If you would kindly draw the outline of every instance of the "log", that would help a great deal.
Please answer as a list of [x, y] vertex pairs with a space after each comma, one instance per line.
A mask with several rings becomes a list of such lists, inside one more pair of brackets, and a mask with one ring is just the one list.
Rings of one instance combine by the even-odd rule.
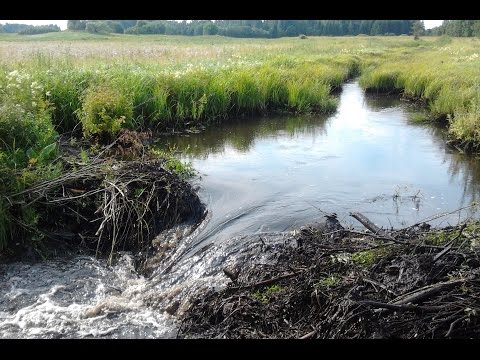
[[350, 216], [354, 218], [367, 228], [369, 230], [375, 234], [378, 235], [385, 236], [387, 235], [384, 230], [380, 228], [377, 226], [366, 217], [362, 214], [358, 212], [354, 212], [350, 213]]

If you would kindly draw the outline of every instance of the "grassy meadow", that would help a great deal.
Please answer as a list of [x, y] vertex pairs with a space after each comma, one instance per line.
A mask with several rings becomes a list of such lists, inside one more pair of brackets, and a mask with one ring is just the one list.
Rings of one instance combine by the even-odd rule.
[[97, 35], [82, 33], [63, 32], [28, 36], [0, 33], [0, 196], [0, 252], [15, 229], [14, 217], [26, 229], [33, 227], [40, 215], [26, 205], [13, 213], [7, 196], [42, 180], [54, 178], [62, 172], [56, 140], [59, 134], [68, 134], [89, 139], [113, 140], [121, 129], [144, 130], [170, 130], [199, 125], [209, 125], [244, 115], [287, 111], [295, 113], [325, 113], [334, 111], [336, 107], [334, 92], [348, 78], [360, 75], [360, 83], [366, 90], [383, 92], [394, 90], [425, 101], [434, 118], [448, 118], [452, 138], [467, 144], [480, 145], [480, 38], [426, 38], [415, 41], [410, 37], [327, 37], [264, 39], [238, 39], [215, 36], [191, 37], [156, 35]]

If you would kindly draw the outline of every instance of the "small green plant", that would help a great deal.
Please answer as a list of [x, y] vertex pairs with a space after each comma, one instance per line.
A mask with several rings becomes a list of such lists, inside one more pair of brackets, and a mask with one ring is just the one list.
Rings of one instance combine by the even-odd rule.
[[86, 165], [90, 163], [90, 159], [86, 150], [85, 149], [81, 149], [80, 154], [80, 158], [83, 165]]
[[140, 198], [145, 191], [145, 188], [141, 187], [143, 188], [136, 188], [134, 191], [134, 195], [136, 198]]
[[40, 216], [36, 210], [34, 208], [30, 207], [26, 207], [22, 208], [22, 217], [23, 221], [26, 226], [31, 228], [35, 227], [38, 223]]
[[268, 287], [263, 291], [258, 290], [253, 294], [253, 298], [263, 303], [264, 304], [268, 304], [269, 301], [272, 296], [273, 295], [278, 293], [282, 291], [283, 289], [280, 285], [276, 284], [273, 285]]
[[133, 115], [133, 102], [128, 96], [109, 86], [103, 85], [88, 88], [83, 98], [82, 106], [80, 114], [80, 119], [82, 124], [84, 136], [89, 137], [93, 135], [105, 136], [110, 140], [124, 127], [128, 128], [131, 123]]
[[351, 258], [353, 263], [361, 265], [365, 267], [368, 267], [372, 265], [381, 257], [387, 256], [390, 252], [387, 247], [379, 247], [373, 249], [361, 251], [354, 253]]
[[332, 274], [332, 275], [326, 277], [319, 280], [315, 285], [315, 287], [323, 289], [328, 289], [332, 287], [336, 286], [341, 282], [341, 278], [340, 276], [336, 274]]
[[195, 175], [195, 171], [191, 162], [183, 162], [179, 159], [174, 156], [175, 148], [171, 148], [167, 150], [162, 150], [158, 148], [153, 147], [149, 148], [149, 155], [157, 158], [164, 159], [164, 167], [169, 170], [175, 173], [185, 180]]
[[444, 244], [448, 241], [450, 237], [444, 232], [443, 231], [439, 231], [437, 232], [431, 232], [427, 234], [426, 234], [424, 239], [425, 243], [431, 245], [440, 246]]

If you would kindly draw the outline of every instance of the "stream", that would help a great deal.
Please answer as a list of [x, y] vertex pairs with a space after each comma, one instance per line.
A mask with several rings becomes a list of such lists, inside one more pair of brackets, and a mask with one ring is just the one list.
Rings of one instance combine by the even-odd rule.
[[[365, 95], [355, 80], [343, 86], [336, 113], [325, 116], [281, 116], [233, 120], [198, 133], [178, 134], [158, 139], [158, 145], [175, 149], [183, 160], [191, 162], [198, 174], [192, 181], [199, 189], [199, 196], [208, 208], [207, 218], [191, 233], [186, 225], [159, 235], [160, 241], [183, 232], [183, 236], [171, 256], [148, 277], [139, 275], [134, 268], [132, 256], [125, 252], [114, 266], [107, 266], [105, 261], [85, 256], [34, 263], [0, 264], [0, 338], [174, 338], [180, 325], [177, 316], [183, 313], [191, 302], [210, 288], [220, 288], [229, 281], [222, 272], [223, 266], [252, 261], [267, 263], [272, 261], [261, 247], [285, 244], [289, 234], [302, 226], [321, 220], [325, 212], [336, 213], [343, 224], [360, 227], [348, 214], [352, 211], [361, 212], [379, 226], [396, 228], [411, 225], [439, 213], [447, 213], [477, 201], [480, 188], [480, 168], [478, 160], [455, 151], [445, 145], [444, 130], [430, 125], [418, 125], [410, 121], [418, 109], [396, 97]], [[471, 208], [441, 217], [430, 223], [437, 226], [453, 225], [465, 218], [479, 215]]]

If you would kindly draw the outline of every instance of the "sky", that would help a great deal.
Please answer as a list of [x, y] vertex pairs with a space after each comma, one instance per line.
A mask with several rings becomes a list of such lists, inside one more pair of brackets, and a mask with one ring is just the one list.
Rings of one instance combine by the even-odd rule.
[[[60, 30], [65, 30], [67, 26], [67, 20], [0, 20], [0, 24], [11, 23], [18, 23], [36, 25], [44, 25], [53, 24], [57, 25], [62, 29]], [[437, 26], [441, 25], [441, 24], [443, 20], [424, 20], [425, 28], [428, 29]]]

